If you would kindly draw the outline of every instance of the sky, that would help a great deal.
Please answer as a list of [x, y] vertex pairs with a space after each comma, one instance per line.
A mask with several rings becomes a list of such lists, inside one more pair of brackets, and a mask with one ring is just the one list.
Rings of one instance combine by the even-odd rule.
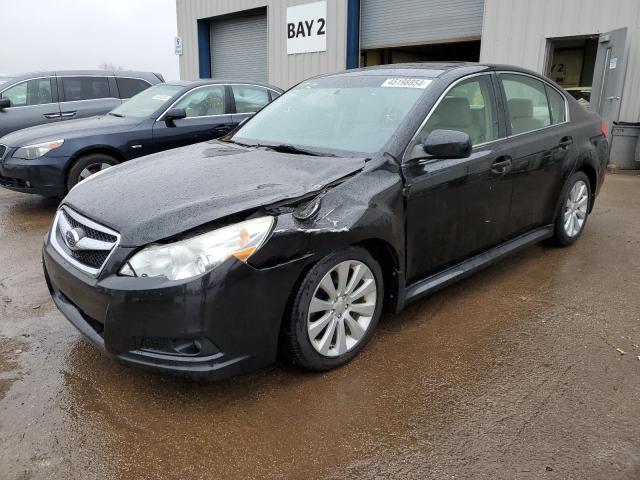
[[0, 0], [2, 24], [0, 28], [0, 75], [37, 70], [76, 69], [98, 69], [103, 63], [112, 63], [126, 69], [159, 72], [168, 80], [179, 79], [178, 58], [172, 49], [176, 33], [176, 0]]

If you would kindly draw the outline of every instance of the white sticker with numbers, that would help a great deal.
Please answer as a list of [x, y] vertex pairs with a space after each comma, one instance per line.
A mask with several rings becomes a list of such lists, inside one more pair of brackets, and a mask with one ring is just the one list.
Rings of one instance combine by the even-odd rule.
[[428, 79], [418, 78], [389, 78], [383, 82], [382, 87], [389, 87], [412, 88], [425, 89], [432, 81]]

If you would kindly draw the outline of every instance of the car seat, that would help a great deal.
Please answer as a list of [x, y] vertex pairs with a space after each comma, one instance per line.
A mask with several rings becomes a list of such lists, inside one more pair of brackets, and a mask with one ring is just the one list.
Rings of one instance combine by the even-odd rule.
[[543, 122], [539, 119], [534, 118], [533, 113], [533, 102], [531, 99], [523, 98], [513, 98], [508, 100], [508, 107], [511, 119], [512, 133], [516, 134], [538, 129], [544, 127]]

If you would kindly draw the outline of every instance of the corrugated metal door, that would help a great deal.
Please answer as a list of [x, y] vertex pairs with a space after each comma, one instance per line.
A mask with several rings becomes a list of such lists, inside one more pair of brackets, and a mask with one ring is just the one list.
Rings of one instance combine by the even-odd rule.
[[228, 78], [252, 80], [267, 82], [268, 77], [267, 17], [265, 13], [253, 15], [212, 21], [210, 26], [211, 60], [212, 78]]
[[366, 49], [415, 45], [468, 39], [481, 36], [482, 30], [484, 0], [361, 0], [361, 49]]

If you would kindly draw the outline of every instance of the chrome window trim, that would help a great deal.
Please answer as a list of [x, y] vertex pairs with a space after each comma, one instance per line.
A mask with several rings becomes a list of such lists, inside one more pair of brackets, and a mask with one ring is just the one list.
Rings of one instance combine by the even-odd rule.
[[[68, 207], [63, 205], [57, 212], [50, 231], [50, 241], [55, 250], [68, 262], [78, 269], [93, 277], [97, 277], [101, 272], [109, 260], [116, 250], [120, 243], [121, 238], [119, 233], [95, 222], [72, 210]], [[60, 245], [57, 239], [58, 224], [63, 211], [80, 223], [90, 228], [116, 237], [116, 239], [110, 252], [103, 263], [100, 268], [95, 268], [89, 267], [79, 262], [68, 254]]]
[[[168, 107], [162, 113], [156, 120], [156, 122], [163, 120], [164, 115], [180, 101], [187, 95], [199, 89], [204, 88], [213, 87], [217, 86], [222, 88], [224, 95], [227, 93], [223, 91], [226, 84], [208, 84], [206, 85], [201, 85], [191, 89], [185, 92]], [[193, 117], [185, 117], [188, 118], [196, 119], [194, 118], [210, 118], [232, 115], [228, 113], [222, 113], [224, 114], [219, 114], [203, 116]], [[226, 98], [225, 101], [226, 104]]]
[[[6, 91], [14, 87], [27, 82], [34, 80], [49, 79], [50, 81], [56, 77], [54, 76], [40, 76], [18, 81], [6, 87], [0, 91], [0, 97]], [[36, 107], [40, 107], [50, 105], [57, 105], [61, 102], [50, 102], [34, 105], [26, 105], [14, 106], [3, 109], [8, 110], [18, 108]]]
[[[569, 123], [570, 121], [570, 113], [567, 99], [563, 92], [553, 85], [544, 79], [540, 77], [526, 73], [507, 70], [498, 70], [500, 71], [479, 72], [462, 77], [454, 82], [443, 92], [409, 141], [402, 156], [402, 163], [408, 160], [407, 156], [409, 151], [409, 147], [414, 141], [437, 107], [452, 88], [462, 81], [481, 75], [490, 75], [495, 73], [499, 80], [499, 73], [515, 74], [530, 77], [539, 81], [557, 91], [561, 96], [565, 103], [565, 121], [525, 132], [508, 135], [489, 141], [477, 144], [472, 146], [472, 151], [479, 147], [481, 147], [501, 141], [537, 132]], [[508, 113], [506, 104], [504, 110], [504, 114]]]

